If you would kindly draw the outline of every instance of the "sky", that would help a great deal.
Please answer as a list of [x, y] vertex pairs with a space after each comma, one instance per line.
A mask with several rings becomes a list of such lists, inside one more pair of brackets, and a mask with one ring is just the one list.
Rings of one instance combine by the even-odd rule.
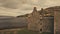
[[32, 12], [33, 8], [33, 7], [37, 7], [38, 10], [42, 9], [40, 8], [45, 8], [55, 6], [60, 6], [60, 0], [0, 0], [0, 15], [6, 16], [4, 15], [9, 16], [15, 16], [27, 14]]

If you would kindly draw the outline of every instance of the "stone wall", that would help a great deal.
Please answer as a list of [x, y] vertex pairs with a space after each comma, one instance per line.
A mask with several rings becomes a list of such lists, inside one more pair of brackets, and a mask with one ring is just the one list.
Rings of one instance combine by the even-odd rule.
[[[53, 33], [54, 28], [53, 30], [54, 26], [54, 17], [45, 17], [40, 15], [40, 13], [38, 13], [38, 11], [34, 11], [37, 9], [33, 10], [33, 11], [30, 15], [29, 13], [27, 20], [28, 18], [28, 30], [37, 31], [41, 32], [39, 33], [45, 32], [49, 32]], [[41, 15], [42, 14], [44, 13], [41, 13]]]

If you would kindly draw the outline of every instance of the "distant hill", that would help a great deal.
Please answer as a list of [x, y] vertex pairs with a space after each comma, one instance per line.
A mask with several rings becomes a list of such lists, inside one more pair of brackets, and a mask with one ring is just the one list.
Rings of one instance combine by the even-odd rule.
[[12, 16], [0, 16], [0, 19], [11, 19], [15, 17]]
[[11, 28], [17, 28], [26, 27], [27, 26], [27, 22], [25, 17], [18, 17], [20, 18], [9, 16], [0, 16], [0, 29], [4, 29]]
[[20, 15], [16, 17], [26, 17], [30, 14], [26, 14], [24, 15]]

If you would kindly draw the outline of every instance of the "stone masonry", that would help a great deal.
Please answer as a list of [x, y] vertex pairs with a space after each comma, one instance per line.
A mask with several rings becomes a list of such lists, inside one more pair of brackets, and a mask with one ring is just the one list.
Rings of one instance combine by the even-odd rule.
[[38, 12], [36, 8], [37, 7], [34, 7], [33, 12], [30, 14], [29, 14], [27, 18], [28, 22], [28, 30], [37, 31], [41, 33], [44, 32], [51, 32], [52, 33], [53, 32], [53, 28], [51, 28], [55, 26], [53, 25], [54, 23], [54, 17], [50, 17], [44, 16], [45, 14], [45, 12], [42, 7], [41, 10]]

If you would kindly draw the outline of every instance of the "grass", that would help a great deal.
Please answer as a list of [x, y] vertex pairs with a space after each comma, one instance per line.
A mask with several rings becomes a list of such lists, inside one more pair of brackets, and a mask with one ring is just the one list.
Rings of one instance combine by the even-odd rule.
[[[17, 34], [41, 34], [38, 32], [30, 31], [26, 29], [20, 31], [19, 30]], [[49, 32], [42, 32], [44, 33], [40, 33], [43, 34], [53, 34]]]
[[[26, 29], [21, 30], [17, 31], [17, 34], [41, 34], [38, 32], [30, 31]], [[52, 34], [48, 32], [42, 32], [44, 33], [40, 33], [43, 34]], [[13, 34], [13, 32], [10, 32], [10, 34]], [[6, 32], [3, 33], [6, 34]]]
[[17, 34], [38, 34], [38, 32], [30, 31], [26, 29], [20, 31], [19, 30]]

